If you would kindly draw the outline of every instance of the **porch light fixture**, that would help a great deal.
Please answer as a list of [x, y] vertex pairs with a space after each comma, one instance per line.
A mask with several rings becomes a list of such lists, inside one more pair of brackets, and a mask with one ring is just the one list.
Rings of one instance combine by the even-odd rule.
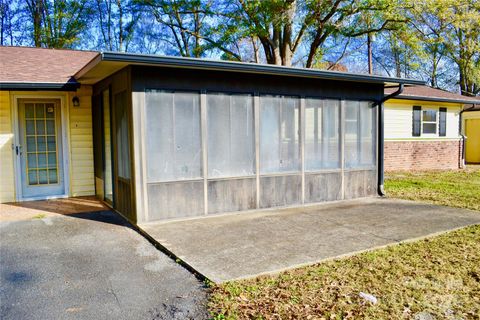
[[72, 99], [72, 102], [74, 107], [78, 107], [80, 106], [80, 102], [78, 97], [76, 96], [75, 95]]

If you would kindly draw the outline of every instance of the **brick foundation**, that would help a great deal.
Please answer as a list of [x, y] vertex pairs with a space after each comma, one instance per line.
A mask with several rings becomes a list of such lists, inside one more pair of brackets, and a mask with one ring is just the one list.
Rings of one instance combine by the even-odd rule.
[[461, 141], [385, 141], [384, 156], [385, 171], [404, 170], [422, 170], [445, 169], [457, 169], [461, 168], [462, 145]]

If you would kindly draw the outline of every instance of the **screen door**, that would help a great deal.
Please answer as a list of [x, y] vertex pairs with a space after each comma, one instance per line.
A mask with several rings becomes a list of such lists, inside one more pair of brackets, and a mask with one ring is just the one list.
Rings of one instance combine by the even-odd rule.
[[62, 151], [62, 137], [60, 101], [56, 100], [19, 100], [19, 129], [20, 145], [15, 148], [16, 156], [20, 158], [22, 198], [39, 198], [53, 196], [63, 195], [65, 192]]

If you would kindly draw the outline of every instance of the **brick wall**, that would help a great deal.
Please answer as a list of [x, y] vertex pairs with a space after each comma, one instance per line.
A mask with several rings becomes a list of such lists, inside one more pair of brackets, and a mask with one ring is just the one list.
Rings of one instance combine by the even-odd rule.
[[462, 141], [385, 141], [384, 157], [385, 171], [402, 170], [418, 170], [441, 169], [457, 169], [461, 167]]

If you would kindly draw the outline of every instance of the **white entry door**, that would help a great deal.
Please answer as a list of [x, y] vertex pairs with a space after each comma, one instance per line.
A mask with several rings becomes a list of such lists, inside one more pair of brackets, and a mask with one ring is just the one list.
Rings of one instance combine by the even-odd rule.
[[18, 117], [19, 139], [20, 144], [15, 147], [15, 152], [20, 161], [22, 198], [24, 199], [33, 198], [47, 198], [53, 196], [64, 195], [65, 192], [62, 144], [62, 130], [60, 100], [44, 100], [20, 99], [18, 105]]

